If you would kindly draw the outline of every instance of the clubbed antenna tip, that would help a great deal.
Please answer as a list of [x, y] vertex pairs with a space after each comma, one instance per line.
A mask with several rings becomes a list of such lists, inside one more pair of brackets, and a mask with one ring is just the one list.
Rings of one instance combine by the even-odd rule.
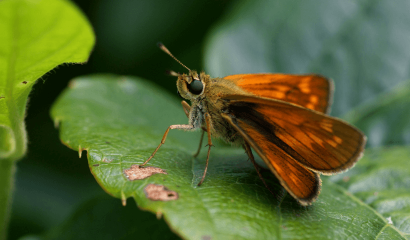
[[191, 71], [191, 70], [179, 61], [161, 42], [158, 42], [157, 45], [159, 48], [170, 56], [175, 60], [189, 71]]
[[160, 49], [166, 52], [167, 50], [163, 43], [159, 42], [158, 41], [157, 45]]
[[179, 74], [171, 70], [166, 70], [166, 72], [164, 72], [168, 75], [173, 76], [178, 76]]

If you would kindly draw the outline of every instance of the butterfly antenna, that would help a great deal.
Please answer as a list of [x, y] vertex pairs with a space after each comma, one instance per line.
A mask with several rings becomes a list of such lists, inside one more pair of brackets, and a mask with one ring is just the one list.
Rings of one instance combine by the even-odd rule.
[[170, 56], [175, 60], [189, 71], [191, 72], [191, 70], [179, 61], [161, 42], [160, 41], [157, 45], [158, 47]]

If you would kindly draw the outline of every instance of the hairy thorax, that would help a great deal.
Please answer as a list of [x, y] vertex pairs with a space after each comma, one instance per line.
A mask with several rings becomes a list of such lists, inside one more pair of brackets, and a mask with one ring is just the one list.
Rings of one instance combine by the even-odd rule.
[[210, 114], [211, 118], [211, 132], [212, 136], [217, 138], [221, 138], [225, 141], [236, 145], [240, 145], [243, 143], [243, 139], [239, 133], [223, 118], [215, 107], [211, 105], [208, 105], [208, 109], [207, 109]]
[[[208, 112], [211, 119], [210, 123], [212, 137], [221, 138], [225, 141], [232, 144], [239, 145], [243, 144], [243, 139], [239, 133], [234, 129], [231, 124], [220, 115], [227, 107], [229, 103], [224, 101], [222, 97], [225, 95], [246, 94], [241, 89], [234, 85], [229, 82], [223, 81], [225, 82], [219, 81], [219, 78], [215, 78], [213, 79], [209, 79], [206, 84], [206, 93], [204, 98], [198, 101], [198, 105], [201, 105], [204, 112]], [[208, 89], [212, 89], [212, 91], [207, 91]], [[202, 123], [205, 124], [205, 119]]]

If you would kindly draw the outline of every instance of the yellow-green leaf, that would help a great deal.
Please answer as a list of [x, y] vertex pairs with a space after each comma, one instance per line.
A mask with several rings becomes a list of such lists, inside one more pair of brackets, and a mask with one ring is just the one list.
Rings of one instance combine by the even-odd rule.
[[62, 63], [81, 63], [87, 61], [95, 41], [92, 29], [88, 21], [77, 8], [71, 2], [63, 0], [6, 0], [0, 2], [0, 113], [0, 160], [5, 158], [16, 159], [20, 158], [26, 152], [26, 137], [24, 121], [26, 105], [29, 93], [36, 81], [46, 73]]

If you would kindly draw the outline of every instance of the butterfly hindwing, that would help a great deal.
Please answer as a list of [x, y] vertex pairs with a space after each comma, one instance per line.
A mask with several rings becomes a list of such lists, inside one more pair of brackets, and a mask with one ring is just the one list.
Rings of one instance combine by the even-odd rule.
[[[279, 180], [281, 184], [287, 191], [289, 193], [303, 205], [308, 205], [317, 198], [320, 191], [321, 182], [318, 174], [304, 167], [296, 161], [284, 151], [276, 145], [271, 143], [269, 136], [263, 134], [266, 129], [267, 128], [249, 127], [249, 122], [243, 119], [240, 113], [238, 117], [226, 114], [221, 114], [243, 137], [265, 162], [270, 169]], [[269, 124], [257, 115], [253, 115], [254, 117], [248, 120], [266, 127]], [[244, 109], [248, 111], [243, 113], [253, 113], [248, 109]]]
[[[281, 101], [260, 98], [249, 96], [230, 95], [223, 99], [230, 101], [227, 111], [233, 117], [242, 121], [242, 127], [262, 131], [269, 139], [269, 143], [278, 146], [300, 163], [308, 168], [323, 174], [333, 174], [348, 169], [361, 157], [366, 140], [362, 132], [354, 127], [340, 120], [314, 111]], [[257, 122], [254, 120], [255, 116], [265, 121]]]
[[316, 172], [324, 174], [333, 174], [350, 168], [361, 156], [366, 139], [359, 130], [342, 121], [314, 111], [281, 101], [248, 96], [230, 95], [223, 98], [229, 104], [222, 115], [242, 136], [260, 156], [280, 180], [285, 188], [297, 199], [302, 203], [316, 197], [319, 191], [320, 180]]
[[240, 74], [236, 75], [225, 76], [224, 79], [231, 81], [246, 91], [261, 97], [281, 100], [299, 105], [303, 107], [324, 113], [328, 113], [332, 100], [333, 84], [331, 80], [318, 75], [301, 75], [279, 74]]

